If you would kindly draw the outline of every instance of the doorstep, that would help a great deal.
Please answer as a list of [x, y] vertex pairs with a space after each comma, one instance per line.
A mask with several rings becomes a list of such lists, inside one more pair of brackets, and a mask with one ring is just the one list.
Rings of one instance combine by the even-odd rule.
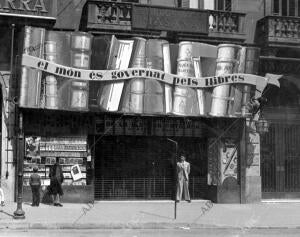
[[260, 202], [265, 203], [300, 203], [300, 199], [262, 199], [262, 201]]

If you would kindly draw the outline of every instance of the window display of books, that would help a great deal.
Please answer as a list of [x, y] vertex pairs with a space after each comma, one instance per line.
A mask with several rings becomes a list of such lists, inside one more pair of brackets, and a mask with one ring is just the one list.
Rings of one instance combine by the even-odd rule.
[[[63, 185], [86, 185], [87, 146], [87, 139], [83, 137], [54, 138], [53, 138], [35, 137], [35, 151], [36, 151], [34, 155], [27, 153], [24, 159], [24, 165], [23, 169], [24, 173], [24, 177], [23, 186], [29, 186], [29, 180], [30, 176], [33, 172], [33, 167], [38, 167], [38, 173], [41, 177], [41, 181], [42, 185], [50, 185], [49, 175], [51, 167], [56, 163], [56, 158], [59, 157], [59, 164], [61, 165], [64, 177]], [[82, 178], [75, 182], [71, 174], [71, 167], [78, 164], [80, 169], [82, 173]], [[27, 137], [25, 141], [32, 142], [33, 139], [30, 137]], [[56, 155], [60, 152], [60, 156]], [[47, 151], [47, 154], [42, 152]]]

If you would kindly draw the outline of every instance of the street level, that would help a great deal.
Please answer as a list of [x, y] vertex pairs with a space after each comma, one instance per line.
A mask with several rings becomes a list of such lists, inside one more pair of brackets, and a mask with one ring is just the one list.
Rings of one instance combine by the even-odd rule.
[[48, 237], [60, 236], [69, 237], [83, 237], [87, 236], [92, 237], [92, 236], [103, 237], [154, 237], [152, 236], [161, 237], [190, 237], [194, 236], [215, 237], [258, 237], [262, 236], [267, 237], [285, 236], [291, 237], [295, 237], [300, 235], [300, 229], [247, 229], [241, 230], [235, 229], [231, 229], [225, 228], [227, 229], [153, 229], [149, 230], [145, 229], [123, 229], [105, 230], [101, 229], [87, 230], [69, 229], [71, 230], [2, 230], [0, 236], [3, 237], [41, 237], [39, 236]]

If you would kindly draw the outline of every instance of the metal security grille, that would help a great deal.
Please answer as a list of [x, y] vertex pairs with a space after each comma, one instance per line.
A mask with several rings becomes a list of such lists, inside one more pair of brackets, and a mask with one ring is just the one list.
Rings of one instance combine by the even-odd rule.
[[263, 198], [299, 198], [300, 196], [300, 124], [295, 124], [273, 123], [270, 127], [269, 132], [261, 136], [261, 164], [262, 186]]
[[[95, 192], [95, 199], [115, 199], [119, 200], [124, 199], [174, 199], [174, 180], [164, 177], [162, 178], [144, 178], [122, 179], [96, 179], [94, 185], [98, 187]], [[207, 191], [206, 184], [206, 179], [199, 177], [191, 177], [189, 185], [190, 195], [193, 200], [200, 197]]]
[[172, 193], [173, 181], [169, 178], [159, 178], [155, 179], [147, 178], [138, 178], [116, 179], [108, 179], [102, 178], [104, 179], [97, 179], [95, 185], [102, 188], [96, 189], [95, 196], [96, 199], [165, 199], [169, 199], [172, 197]]
[[[166, 141], [166, 138], [158, 137], [108, 136], [100, 140], [96, 146], [95, 157], [95, 200], [112, 199], [143, 199], [147, 200], [152, 199], [165, 199], [170, 200], [174, 197], [175, 187], [175, 171], [174, 160], [175, 156], [173, 144]], [[187, 159], [191, 164], [190, 185], [189, 183], [190, 194], [192, 198], [205, 198], [207, 187], [207, 153], [205, 140], [196, 138], [183, 138], [178, 140], [179, 147], [187, 155]]]

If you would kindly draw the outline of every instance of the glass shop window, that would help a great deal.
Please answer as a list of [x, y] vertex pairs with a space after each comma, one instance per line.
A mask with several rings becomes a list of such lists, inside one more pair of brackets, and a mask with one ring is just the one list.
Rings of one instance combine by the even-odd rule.
[[300, 16], [300, 8], [299, 10], [300, 4], [300, 0], [273, 0], [272, 5], [272, 11], [273, 15], [284, 16]]

